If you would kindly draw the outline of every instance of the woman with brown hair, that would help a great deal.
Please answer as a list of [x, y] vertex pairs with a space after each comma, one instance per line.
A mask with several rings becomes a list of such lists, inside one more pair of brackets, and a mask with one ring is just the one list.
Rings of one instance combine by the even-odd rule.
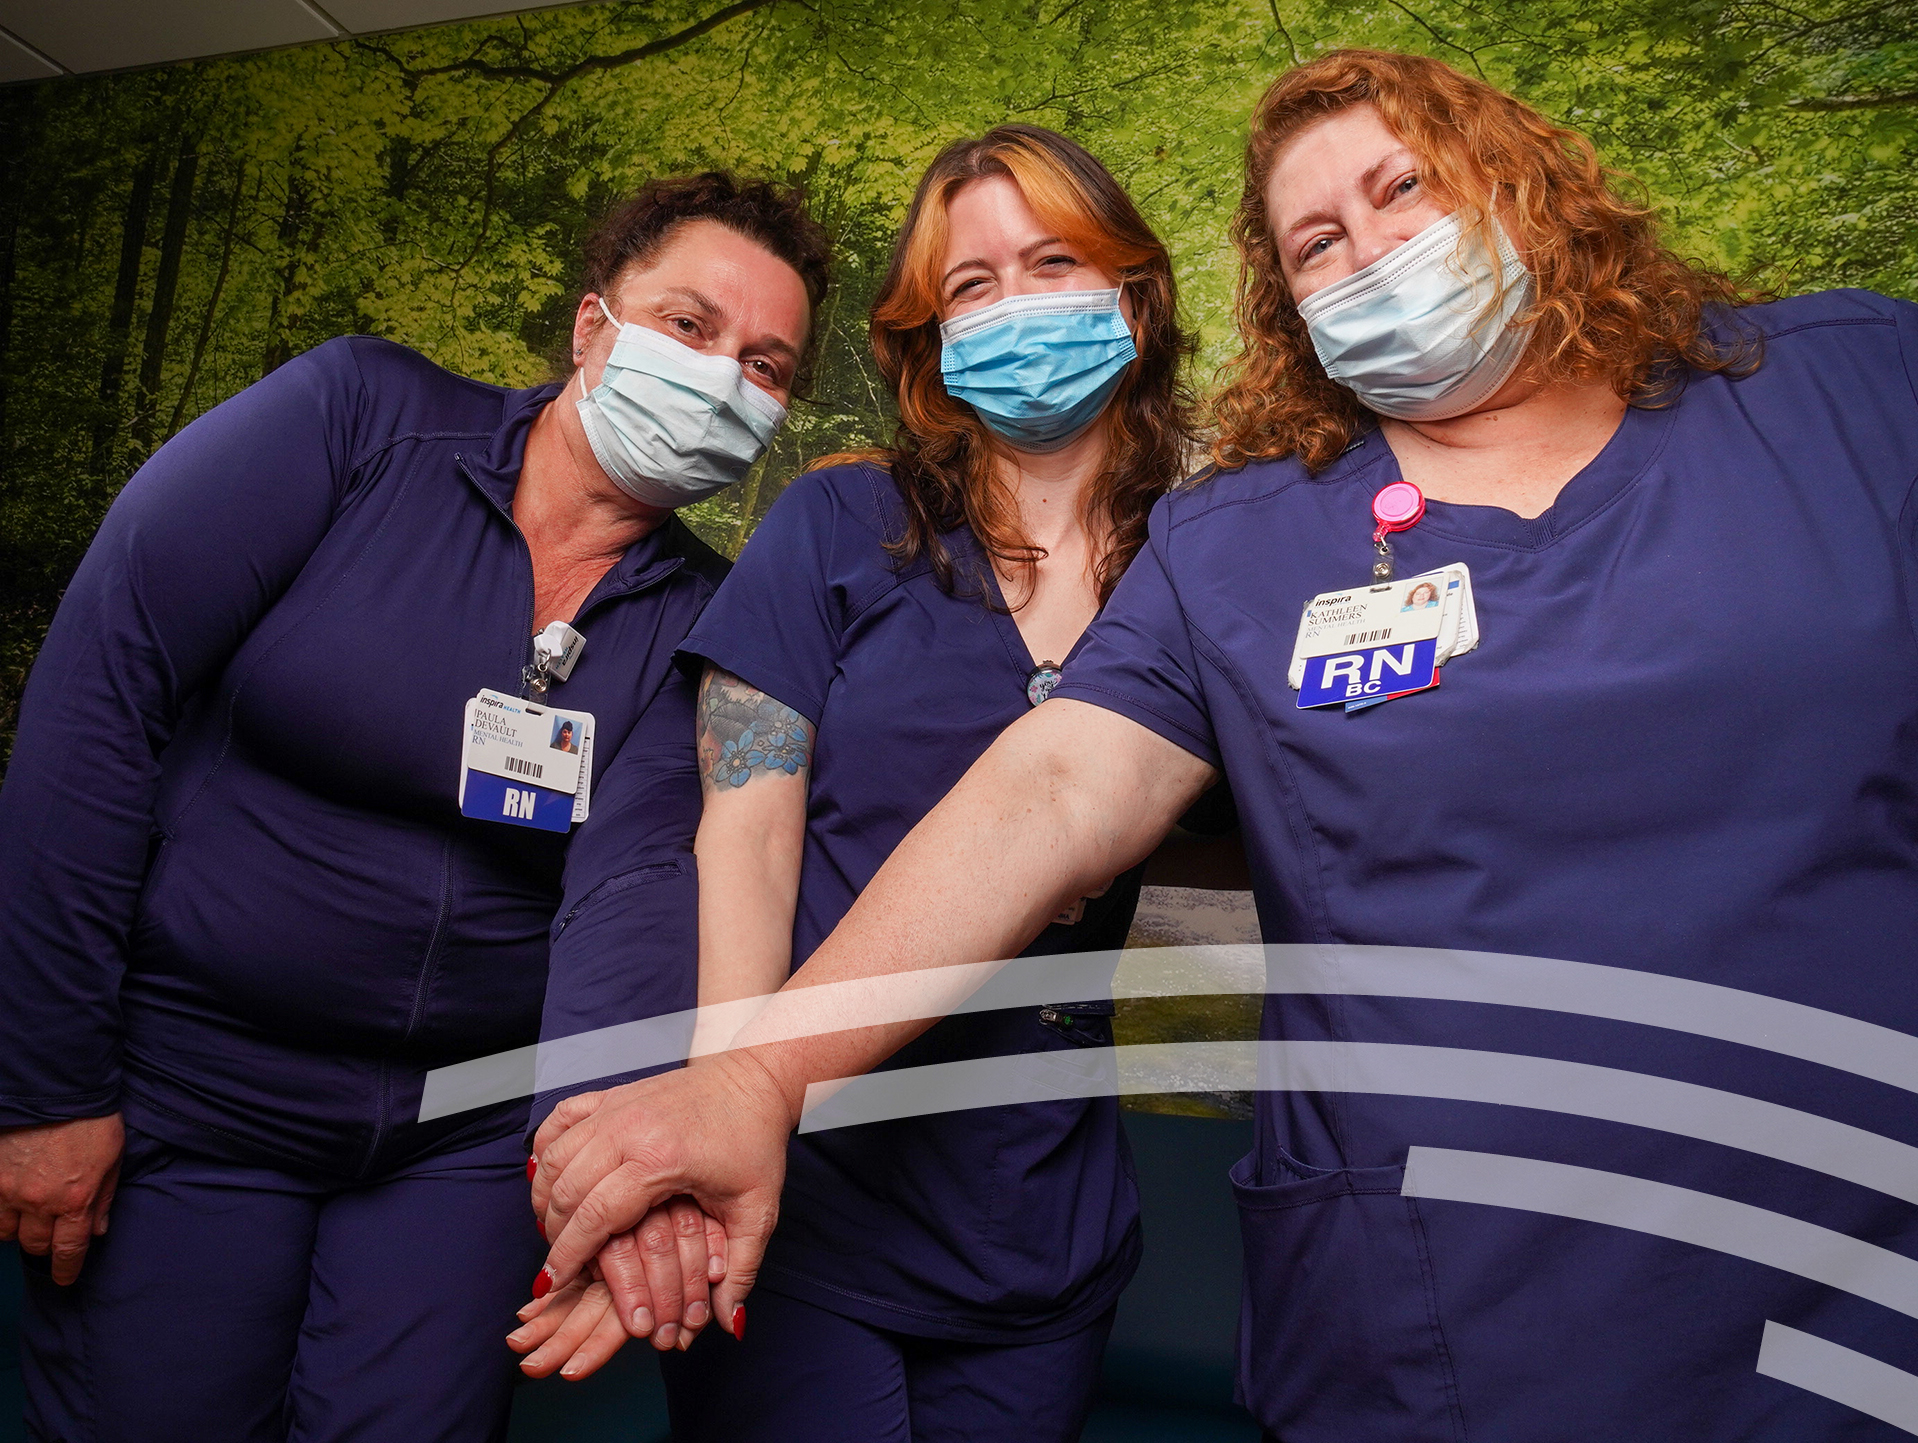
[[116, 499], [62, 603], [27, 690], [0, 817], [0, 1238], [21, 1243], [27, 1428], [35, 1438], [114, 1443], [483, 1443], [504, 1437], [517, 1373], [498, 1336], [541, 1249], [526, 1213], [525, 1099], [422, 1119], [432, 1069], [559, 1035], [688, 1007], [696, 980], [694, 696], [673, 655], [727, 569], [673, 512], [734, 482], [764, 449], [807, 372], [830, 265], [827, 236], [789, 189], [714, 172], [647, 182], [589, 236], [563, 380], [512, 390], [448, 373], [411, 349], [367, 335], [329, 340], [214, 408], [159, 449]]
[[[942, 151], [920, 183], [871, 316], [872, 345], [901, 414], [893, 449], [828, 459], [794, 481], [771, 510], [683, 651], [704, 661], [698, 733], [705, 804], [699, 835], [702, 1006], [775, 992], [835, 925], [899, 841], [1010, 723], [1040, 705], [1075, 664], [1079, 639], [1142, 543], [1149, 508], [1184, 472], [1190, 441], [1179, 371], [1185, 355], [1169, 254], [1108, 171], [1076, 143], [1040, 128], [1008, 124]], [[1112, 1310], [1140, 1255], [1137, 1198], [1115, 1098], [986, 1109], [809, 1134], [794, 1141], [777, 1244], [764, 1266], [748, 1338], [738, 1318], [667, 1363], [676, 1437], [685, 1440], [1075, 1439], [1088, 1409]], [[950, 1018], [890, 1061], [895, 1066], [1111, 1046], [1111, 1000], [1105, 999]], [[1036, 956], [1122, 947], [1140, 887], [1136, 866], [1079, 889], [1026, 950]]]
[[[1263, 933], [1271, 947], [1254, 1151], [1235, 1169], [1245, 1247], [1241, 1396], [1275, 1438], [1366, 1443], [1566, 1438], [1785, 1443], [1861, 1438], [1909, 1425], [1918, 1307], [1906, 1286], [1918, 1240], [1911, 1179], [1918, 888], [1918, 306], [1852, 290], [1762, 304], [1672, 253], [1582, 139], [1486, 84], [1422, 57], [1341, 51], [1282, 75], [1257, 110], [1239, 218], [1245, 351], [1221, 408], [1220, 474], [1172, 494], [1050, 703], [1008, 731], [901, 846], [751, 1035], [767, 1038], [816, 986], [1002, 958], [1036, 932], [1048, 906], [1145, 855], [1199, 788], [1223, 771], [1237, 800]], [[810, 1083], [856, 1075], [916, 1031], [904, 1024], [762, 1045], [654, 1082], [607, 1132], [579, 1123], [543, 1153], [553, 1276], [567, 1281], [604, 1236], [670, 1191], [691, 1190], [729, 1229], [729, 1267], [749, 1278], [790, 1127]], [[1431, 579], [1449, 604], [1400, 615], [1408, 591]]]

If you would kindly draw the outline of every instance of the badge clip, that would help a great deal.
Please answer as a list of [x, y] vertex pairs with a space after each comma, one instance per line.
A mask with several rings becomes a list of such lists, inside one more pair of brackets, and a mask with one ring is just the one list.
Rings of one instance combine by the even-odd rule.
[[542, 699], [553, 682], [565, 682], [569, 677], [583, 648], [585, 637], [564, 621], [554, 621], [533, 638], [534, 660], [523, 670], [523, 678], [533, 699]]

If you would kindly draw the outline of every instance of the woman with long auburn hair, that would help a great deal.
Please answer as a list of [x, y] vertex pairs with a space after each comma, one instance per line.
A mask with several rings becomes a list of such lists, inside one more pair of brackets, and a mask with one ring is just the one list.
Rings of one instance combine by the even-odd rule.
[[[1245, 1254], [1239, 1393], [1271, 1436], [1301, 1443], [1426, 1443], [1577, 1438], [1666, 1443], [1837, 1443], [1907, 1426], [1918, 1337], [1901, 1283], [1918, 1248], [1910, 1172], [1918, 1019], [1918, 305], [1852, 290], [1763, 303], [1662, 247], [1653, 220], [1577, 138], [1516, 98], [1423, 57], [1341, 51], [1280, 76], [1255, 115], [1239, 222], [1245, 352], [1221, 411], [1218, 474], [1163, 498], [1141, 548], [1048, 704], [1008, 730], [892, 857], [754, 1030], [749, 1055], [652, 1081], [617, 1132], [574, 1141], [553, 1185], [593, 1206], [547, 1263], [563, 1281], [664, 1190], [692, 1189], [727, 1227], [729, 1259], [749, 1270], [806, 1086], [857, 1075], [924, 1024], [774, 1042], [809, 991], [999, 958], [1031, 936], [1044, 909], [1145, 856], [1194, 794], [1223, 772], [1236, 800], [1263, 933], [1270, 949], [1253, 1151], [1234, 1170]], [[941, 879], [965, 875], [977, 901], [955, 909]]]
[[[880, 373], [897, 397], [901, 422], [892, 452], [828, 458], [820, 466], [859, 459], [888, 465], [905, 503], [904, 535], [888, 543], [902, 562], [925, 558], [943, 589], [965, 585], [943, 535], [967, 526], [1021, 598], [1039, 579], [1029, 568], [1047, 555], [1037, 537], [1046, 527], [1021, 482], [1073, 473], [1082, 530], [1093, 546], [1087, 557], [1094, 596], [1102, 603], [1145, 538], [1149, 508], [1185, 470], [1192, 433], [1180, 370], [1191, 349], [1177, 318], [1175, 284], [1168, 252], [1109, 173], [1084, 149], [1038, 127], [1004, 124], [978, 139], [949, 146], [923, 177], [874, 307], [870, 335]], [[944, 265], [953, 242], [952, 200], [964, 186], [989, 179], [1019, 190], [1036, 220], [1074, 235], [1087, 263], [1118, 284], [1120, 305], [1136, 342], [1137, 356], [1099, 416], [1101, 425], [1078, 432], [1070, 455], [1061, 454], [1058, 441], [1025, 444], [950, 390], [942, 373], [942, 319], [972, 313], [1009, 294], [982, 274], [949, 279]], [[1053, 281], [1041, 274], [1033, 284], [1049, 290]], [[1065, 257], [1049, 257], [1040, 264], [1060, 267]]]
[[[702, 661], [699, 746], [706, 805], [699, 833], [702, 1006], [776, 992], [836, 924], [895, 847], [1009, 723], [1037, 708], [1075, 665], [1078, 640], [1143, 542], [1148, 510], [1181, 476], [1192, 445], [1179, 373], [1186, 354], [1169, 254], [1105, 167], [1072, 140], [1034, 126], [1008, 125], [946, 147], [920, 182], [871, 316], [872, 345], [901, 417], [892, 449], [828, 459], [794, 481], [769, 512], [683, 652]], [[731, 1316], [682, 1354], [683, 1326], [665, 1357], [676, 1439], [724, 1443], [764, 1440], [1075, 1440], [1087, 1413], [1114, 1307], [1140, 1256], [1137, 1197], [1115, 1097], [964, 1110], [809, 1133], [793, 1141], [777, 1242], [760, 1275], [750, 1330]], [[1083, 1084], [1082, 1051], [1112, 1044], [1110, 988], [1102, 998], [977, 1013], [945, 1021], [890, 1060], [893, 1068], [1041, 1053], [1062, 1100]], [[1082, 887], [1023, 948], [1032, 956], [1120, 948], [1129, 929], [1142, 869], [1134, 865]]]

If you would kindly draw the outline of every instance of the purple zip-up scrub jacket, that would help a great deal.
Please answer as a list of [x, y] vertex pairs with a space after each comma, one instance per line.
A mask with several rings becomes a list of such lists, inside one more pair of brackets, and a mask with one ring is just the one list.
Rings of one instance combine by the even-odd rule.
[[572, 619], [588, 643], [552, 703], [596, 716], [594, 811], [568, 835], [462, 818], [456, 802], [465, 701], [483, 687], [520, 695], [534, 627], [531, 557], [510, 510], [530, 424], [558, 387], [510, 391], [452, 376], [395, 344], [353, 337], [317, 347], [195, 422], [158, 452], [116, 500], [66, 595], [29, 682], [0, 818], [0, 1127], [125, 1112], [131, 1128], [197, 1153], [351, 1180], [528, 1126], [524, 1100], [418, 1124], [423, 1075], [433, 1067], [531, 1043], [555, 1036], [692, 1006], [697, 992], [691, 839], [698, 813], [690, 685], [671, 659], [726, 567], [675, 520], [629, 548]]

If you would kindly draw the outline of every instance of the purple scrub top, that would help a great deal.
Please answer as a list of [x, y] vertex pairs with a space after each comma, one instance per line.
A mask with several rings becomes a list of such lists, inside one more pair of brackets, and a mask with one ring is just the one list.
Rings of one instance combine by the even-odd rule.
[[1662, 408], [1635, 410], [1542, 516], [1437, 501], [1395, 543], [1401, 577], [1465, 561], [1475, 582], [1483, 645], [1445, 666], [1440, 688], [1357, 712], [1297, 709], [1286, 667], [1306, 599], [1369, 580], [1372, 497], [1400, 471], [1376, 432], [1315, 476], [1294, 460], [1255, 463], [1172, 494], [1057, 695], [1114, 710], [1225, 771], [1237, 801], [1267, 942], [1440, 948], [1388, 986], [1364, 981], [1390, 958], [1292, 952], [1273, 971], [1263, 1036], [1336, 1062], [1298, 1087], [1261, 1093], [1255, 1149], [1236, 1172], [1247, 1257], [1240, 1385], [1256, 1416], [1287, 1443], [1631, 1438], [1637, 1443], [1893, 1438], [1868, 1408], [1918, 1384], [1918, 886], [1918, 392], [1918, 307], [1854, 290], [1753, 307], [1720, 324], [1764, 333], [1764, 364], [1745, 378], [1694, 373]]
[[[946, 535], [964, 581], [953, 595], [940, 589], [924, 559], [900, 568], [884, 546], [903, 532], [903, 504], [889, 472], [874, 465], [844, 465], [799, 476], [773, 506], [683, 647], [802, 713], [817, 727], [805, 847], [792, 946], [795, 968], [827, 937], [895, 847], [1008, 725], [1027, 712], [1026, 677], [1035, 666], [969, 529]], [[793, 1139], [781, 1216], [760, 1284], [871, 1324], [909, 1334], [966, 1341], [1037, 1341], [1073, 1332], [1107, 1309], [1133, 1273], [1141, 1249], [1135, 1183], [1115, 1098], [976, 1110], [819, 1132]], [[1110, 1045], [1110, 1002], [994, 1012], [946, 1019], [901, 1050], [886, 1067]], [[1078, 925], [1048, 927], [1025, 956], [1121, 947], [1137, 900], [1137, 869], [1089, 904]]]

